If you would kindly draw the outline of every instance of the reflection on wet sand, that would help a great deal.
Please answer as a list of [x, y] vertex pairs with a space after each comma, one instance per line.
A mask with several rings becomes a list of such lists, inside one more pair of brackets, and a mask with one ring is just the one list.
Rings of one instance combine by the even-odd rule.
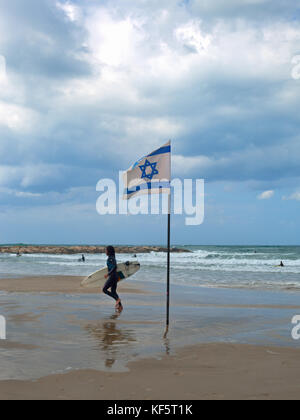
[[118, 327], [116, 322], [121, 314], [114, 314], [107, 320], [103, 322], [95, 324], [89, 324], [84, 327], [99, 343], [101, 349], [104, 353], [106, 358], [105, 365], [107, 368], [111, 368], [114, 364], [118, 357], [121, 352], [123, 352], [124, 346], [128, 346], [131, 343], [138, 341], [134, 337], [134, 331], [127, 329]]
[[164, 337], [163, 340], [165, 349], [166, 355], [170, 355], [171, 352], [170, 341], [167, 337]]

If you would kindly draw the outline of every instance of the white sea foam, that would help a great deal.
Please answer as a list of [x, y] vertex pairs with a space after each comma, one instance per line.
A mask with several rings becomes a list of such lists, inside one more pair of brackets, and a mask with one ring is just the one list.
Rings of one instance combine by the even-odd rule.
[[[180, 284], [191, 284], [200, 286], [227, 287], [242, 287], [255, 288], [259, 287], [296, 289], [300, 289], [300, 247], [260, 247], [256, 249], [252, 247], [190, 247], [191, 253], [172, 253], [171, 257], [172, 275], [172, 282]], [[81, 254], [73, 255], [47, 255], [43, 254], [25, 255], [19, 258], [11, 254], [0, 254], [0, 275], [13, 277], [15, 275], [75, 275], [84, 276], [104, 266], [107, 258], [104, 254], [86, 255], [86, 263], [80, 262]], [[156, 281], [165, 281], [166, 257], [165, 253], [152, 252], [148, 254], [139, 254], [138, 259], [142, 267], [139, 278]], [[116, 257], [121, 262], [134, 259], [132, 254], [121, 254]], [[285, 268], [278, 267], [280, 260], [284, 260]]]

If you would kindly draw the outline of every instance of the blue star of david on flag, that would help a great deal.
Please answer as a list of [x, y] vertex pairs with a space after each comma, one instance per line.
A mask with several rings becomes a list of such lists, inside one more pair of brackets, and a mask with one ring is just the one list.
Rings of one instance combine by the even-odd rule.
[[[147, 179], [151, 181], [152, 180], [154, 176], [159, 174], [159, 171], [156, 169], [158, 162], [150, 163], [146, 158], [145, 164], [140, 166], [139, 167], [142, 172], [141, 180], [142, 179]], [[150, 168], [151, 168], [151, 173], [147, 173], [147, 169]]]
[[123, 199], [128, 200], [134, 197], [145, 194], [170, 194], [171, 184], [171, 142], [169, 142], [147, 155], [138, 160], [123, 174], [124, 186], [124, 194]]

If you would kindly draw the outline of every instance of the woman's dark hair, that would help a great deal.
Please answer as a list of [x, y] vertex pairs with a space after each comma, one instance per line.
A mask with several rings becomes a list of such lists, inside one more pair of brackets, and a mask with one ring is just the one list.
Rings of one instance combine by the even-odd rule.
[[106, 248], [108, 256], [112, 256], [115, 257], [115, 250], [113, 246], [109, 246]]

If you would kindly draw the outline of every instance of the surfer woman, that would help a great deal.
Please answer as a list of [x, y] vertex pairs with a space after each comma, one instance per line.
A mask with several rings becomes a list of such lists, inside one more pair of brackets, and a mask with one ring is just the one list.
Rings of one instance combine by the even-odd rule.
[[[121, 301], [117, 293], [118, 278], [117, 273], [117, 264], [115, 256], [115, 251], [114, 247], [110, 246], [109, 245], [106, 249], [106, 254], [108, 257], [107, 263], [108, 269], [108, 274], [104, 277], [108, 280], [107, 281], [103, 289], [103, 293], [111, 297], [116, 300], [116, 307], [115, 305], [116, 310], [120, 311], [120, 313], [123, 309], [123, 307]], [[111, 289], [111, 291], [108, 290]]]

